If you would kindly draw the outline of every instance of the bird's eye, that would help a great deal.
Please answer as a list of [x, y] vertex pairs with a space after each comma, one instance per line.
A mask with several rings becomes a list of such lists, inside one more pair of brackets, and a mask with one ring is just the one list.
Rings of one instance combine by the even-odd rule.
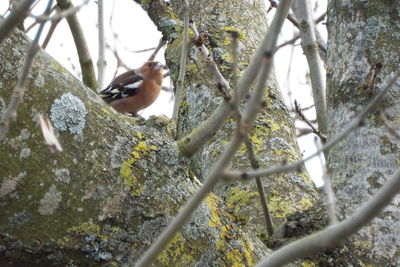
[[148, 63], [147, 66], [150, 67], [152, 66], [152, 63]]

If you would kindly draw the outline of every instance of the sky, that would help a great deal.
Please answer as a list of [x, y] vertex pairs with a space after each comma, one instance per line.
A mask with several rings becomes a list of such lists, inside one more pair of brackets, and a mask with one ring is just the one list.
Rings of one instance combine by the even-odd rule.
[[[141, 8], [132, 0], [104, 0], [105, 24], [106, 43], [115, 50], [127, 65], [132, 68], [136, 68], [146, 62], [152, 51], [141, 53], [132, 53], [136, 51], [156, 47], [162, 35]], [[311, 106], [313, 102], [310, 85], [307, 78], [308, 72], [307, 63], [298, 40], [295, 46], [287, 46], [279, 50], [275, 56], [275, 68], [277, 80], [288, 107], [296, 99], [302, 107]], [[67, 23], [64, 19], [57, 27], [46, 50], [52, 56], [73, 74], [80, 78], [80, 66], [74, 43]], [[94, 0], [90, 0], [88, 4], [79, 11], [79, 17], [93, 60], [97, 63], [98, 53], [97, 10], [97, 4]], [[144, 117], [152, 115], [164, 115], [171, 117], [173, 105], [173, 98], [171, 93], [162, 91], [155, 103], [139, 114]], [[317, 157], [305, 164], [316, 186], [322, 186], [320, 161]], [[105, 84], [111, 82], [116, 70], [117, 62], [111, 50], [107, 48], [106, 53], [107, 64], [105, 78]], [[315, 151], [314, 136], [311, 134], [298, 139], [301, 151], [305, 157]], [[290, 22], [286, 20], [279, 38], [278, 44], [290, 39], [297, 30], [292, 26]], [[316, 18], [326, 10], [327, 0], [312, 0], [313, 6], [318, 3], [314, 17]], [[48, 1], [41, 0], [32, 13], [40, 15]], [[0, 0], [0, 14], [4, 14], [8, 6], [8, 1]], [[315, 112], [313, 108], [304, 113], [308, 119], [315, 119]], [[319, 23], [318, 28], [325, 40], [327, 35], [325, 26]], [[155, 60], [164, 63], [163, 50], [158, 53]], [[36, 32], [36, 27], [27, 33], [32, 39]], [[33, 24], [33, 19], [26, 19], [25, 28]], [[171, 87], [170, 79], [164, 79], [164, 86]], [[45, 37], [50, 24], [47, 23], [41, 40]], [[85, 0], [71, 0], [75, 5], [79, 5]], [[305, 128], [305, 124], [297, 121], [295, 125]], [[268, 14], [269, 21], [274, 16], [274, 10]], [[118, 68], [118, 74], [123, 73], [126, 69]], [[288, 76], [289, 66], [291, 70]], [[265, 6], [269, 6], [268, 1]]]

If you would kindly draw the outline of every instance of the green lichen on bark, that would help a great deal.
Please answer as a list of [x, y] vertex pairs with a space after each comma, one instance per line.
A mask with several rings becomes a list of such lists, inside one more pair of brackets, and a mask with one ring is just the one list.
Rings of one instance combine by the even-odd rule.
[[[35, 59], [28, 81], [25, 98], [18, 111], [18, 120], [11, 124], [10, 130], [0, 148], [2, 175], [0, 179], [0, 201], [2, 208], [0, 219], [0, 244], [4, 246], [7, 257], [3, 260], [17, 264], [37, 264], [46, 266], [55, 264], [96, 265], [106, 264], [117, 265], [126, 264], [130, 254], [136, 259], [156, 237], [184, 203], [198, 188], [186, 158], [181, 158], [174, 143], [175, 136], [173, 123], [162, 117], [152, 117], [147, 120], [131, 118], [115, 112], [90, 90], [84, 86], [41, 50]], [[184, 262], [203, 262], [207, 265], [217, 258], [216, 252], [208, 249], [216, 244], [219, 229], [208, 225], [210, 210], [207, 205], [203, 205], [193, 216], [179, 238], [166, 253], [177, 257], [165, 257], [157, 262], [158, 266], [172, 265]], [[82, 102], [87, 112], [81, 134], [69, 130], [63, 131], [55, 130], [64, 151], [57, 154], [50, 154], [35, 118], [38, 113], [49, 114], [52, 106], [64, 93], [69, 93]], [[23, 54], [28, 41], [20, 31], [0, 44], [0, 68], [3, 86], [0, 95], [6, 104], [17, 78], [15, 74], [22, 63]], [[233, 231], [241, 232], [237, 239], [249, 242], [257, 249], [249, 252], [252, 258], [259, 258], [265, 249], [262, 243], [232, 226]], [[220, 248], [217, 260], [226, 265], [231, 261], [224, 255], [225, 248]], [[230, 225], [232, 217], [224, 214], [220, 207], [217, 212]], [[65, 120], [67, 116], [61, 116], [56, 120]], [[56, 112], [64, 112], [68, 109], [61, 108]], [[184, 243], [185, 251], [179, 250]]]
[[[373, 96], [380, 91], [385, 81], [391, 73], [397, 71], [400, 64], [398, 44], [400, 40], [399, 27], [394, 21], [400, 21], [400, 10], [397, 1], [352, 1], [340, 0], [329, 2], [328, 11], [328, 60], [327, 73], [328, 79], [327, 86], [328, 108], [327, 112], [330, 123], [330, 136], [336, 135], [357, 112], [363, 110]], [[334, 185], [338, 208], [342, 217], [346, 217], [353, 213], [362, 203], [373, 196], [386, 180], [398, 167], [398, 155], [399, 141], [389, 136], [386, 128], [375, 113], [369, 115], [364, 121], [364, 126], [352, 133], [339, 144], [329, 151], [328, 160], [328, 165]], [[398, 205], [394, 204], [387, 207], [384, 211], [385, 215], [377, 218], [368, 226], [359, 231], [357, 235], [349, 241], [354, 248], [353, 253], [363, 264], [376, 266], [381, 265], [398, 265], [400, 259], [399, 254], [400, 235], [395, 231], [390, 230], [399, 227]], [[384, 112], [392, 124], [398, 127], [400, 89], [397, 85], [392, 87], [386, 97], [377, 105], [377, 109]]]

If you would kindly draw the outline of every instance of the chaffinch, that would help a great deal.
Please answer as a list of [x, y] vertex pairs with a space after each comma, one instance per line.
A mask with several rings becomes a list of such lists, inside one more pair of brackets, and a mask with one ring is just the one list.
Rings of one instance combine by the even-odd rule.
[[147, 61], [142, 67], [128, 71], [118, 76], [103, 90], [99, 94], [103, 99], [106, 102], [112, 106], [117, 111], [123, 113], [129, 113], [136, 117], [137, 112], [151, 105], [159, 95], [162, 84], [163, 77], [162, 70], [164, 67], [161, 63], [154, 61]]

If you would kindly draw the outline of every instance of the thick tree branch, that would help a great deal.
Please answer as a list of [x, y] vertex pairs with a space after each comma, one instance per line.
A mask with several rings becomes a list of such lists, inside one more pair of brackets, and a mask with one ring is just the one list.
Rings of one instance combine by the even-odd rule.
[[332, 248], [356, 232], [374, 218], [380, 214], [382, 210], [386, 207], [399, 192], [400, 188], [400, 170], [397, 170], [389, 179], [384, 186], [380, 189], [378, 193], [348, 218], [340, 223], [330, 226], [322, 231], [293, 242], [279, 249], [266, 258], [256, 266], [259, 267], [280, 267], [297, 259], [306, 257], [328, 248]]
[[[139, 260], [136, 265], [138, 267], [150, 266], [167, 244], [176, 234], [180, 230], [187, 220], [204, 199], [213, 189], [216, 184], [234, 155], [239, 148], [243, 141], [244, 136], [237, 130], [232, 139], [225, 150], [212, 168], [209, 176], [205, 181], [203, 185], [186, 203], [159, 237]], [[284, 20], [292, 3], [292, 0], [285, 0], [280, 2], [275, 16], [268, 31], [273, 31], [270, 34], [271, 38], [267, 43], [266, 49], [267, 53], [262, 59], [264, 63], [261, 68], [259, 79], [255, 93], [248, 103], [246, 112], [242, 121], [251, 126], [259, 109], [265, 90], [265, 83], [269, 74], [272, 65], [271, 52], [275, 47], [277, 38]]]

